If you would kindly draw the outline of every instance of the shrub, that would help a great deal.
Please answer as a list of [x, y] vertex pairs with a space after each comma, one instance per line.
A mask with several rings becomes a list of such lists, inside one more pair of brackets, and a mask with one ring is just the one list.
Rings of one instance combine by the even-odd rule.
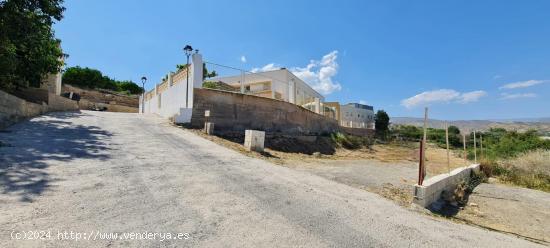
[[344, 134], [339, 132], [335, 133], [333, 133], [330, 135], [332, 142], [336, 144], [337, 146], [346, 148], [347, 149], [358, 149], [364, 146], [366, 146], [370, 145], [372, 141], [368, 138], [349, 135]]
[[480, 165], [480, 169], [486, 176], [490, 177], [494, 177], [498, 178], [502, 182], [520, 186], [532, 189], [542, 190], [543, 191], [550, 192], [550, 175], [543, 173], [545, 172], [539, 171], [527, 170], [524, 168], [517, 167], [512, 164], [506, 163], [499, 163], [489, 160], [483, 160]]
[[[417, 141], [423, 139], [423, 129], [415, 126], [409, 125], [397, 125], [392, 128], [391, 132], [393, 137], [399, 137], [405, 140], [413, 141]], [[441, 147], [446, 148], [446, 136], [445, 129], [427, 128], [427, 140], [434, 142]], [[454, 126], [449, 126], [449, 143], [451, 147], [457, 148], [462, 147], [462, 141], [460, 137], [460, 132], [458, 128]]]

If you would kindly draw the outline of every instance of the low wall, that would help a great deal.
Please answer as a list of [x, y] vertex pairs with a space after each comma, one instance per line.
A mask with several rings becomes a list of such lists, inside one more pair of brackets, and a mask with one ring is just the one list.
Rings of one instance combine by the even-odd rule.
[[340, 130], [345, 133], [350, 135], [366, 137], [373, 137], [375, 132], [375, 130], [373, 129], [360, 128], [356, 128], [346, 127], [340, 126]]
[[28, 102], [32, 102], [41, 105], [43, 102], [48, 103], [48, 91], [47, 89], [37, 88], [26, 88], [18, 90], [17, 91], [13, 93], [13, 95], [24, 100]]
[[63, 111], [78, 110], [78, 106], [75, 101], [70, 100], [54, 94], [49, 94], [48, 99], [49, 104], [44, 103], [40, 104], [32, 103], [2, 91], [0, 91], [0, 129], [2, 129], [23, 120], [49, 112], [56, 111]]
[[471, 175], [472, 171], [479, 172], [479, 164], [473, 164], [466, 167], [462, 167], [455, 169], [448, 174], [441, 174], [430, 178], [424, 181], [422, 185], [415, 185], [413, 193], [414, 195], [413, 202], [423, 207], [428, 207], [440, 198], [443, 191], [454, 191], [458, 184], [464, 180], [468, 181]]
[[45, 103], [41, 105], [36, 103], [28, 102], [22, 99], [4, 92], [0, 90], [0, 130], [25, 119], [45, 113], [48, 109], [48, 107]]
[[83, 99], [81, 98], [80, 102], [79, 100], [79, 105], [80, 109], [88, 110], [93, 109], [97, 108], [95, 107], [101, 108], [105, 107], [106, 111], [113, 112], [137, 113], [139, 112], [137, 107], [131, 107], [123, 105], [116, 104], [104, 103], [93, 102], [87, 99]]
[[293, 104], [287, 102], [256, 96], [218, 90], [199, 88], [194, 88], [194, 102], [191, 121], [191, 126], [197, 128], [203, 128], [205, 120], [205, 110], [210, 110], [210, 116], [207, 121], [215, 123], [215, 132], [224, 132], [226, 133], [237, 132], [244, 134], [245, 129], [250, 129], [264, 131], [269, 134], [315, 135], [330, 133], [339, 130], [338, 122], [328, 117], [313, 112]]
[[67, 98], [57, 95], [50, 93], [48, 95], [48, 110], [49, 112], [58, 111], [72, 111], [80, 109], [77, 102]]

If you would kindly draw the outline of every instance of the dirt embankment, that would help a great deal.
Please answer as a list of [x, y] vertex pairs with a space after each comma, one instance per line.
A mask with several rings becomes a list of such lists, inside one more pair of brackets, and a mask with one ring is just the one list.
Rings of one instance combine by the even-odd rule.
[[64, 84], [63, 87], [63, 93], [67, 93], [72, 92], [79, 94], [81, 98], [79, 103], [80, 109], [88, 110], [103, 109], [107, 111], [114, 112], [124, 112], [137, 113], [139, 106], [139, 96], [135, 95], [128, 95], [117, 92], [110, 91], [106, 90], [96, 90], [84, 89], [70, 85]]

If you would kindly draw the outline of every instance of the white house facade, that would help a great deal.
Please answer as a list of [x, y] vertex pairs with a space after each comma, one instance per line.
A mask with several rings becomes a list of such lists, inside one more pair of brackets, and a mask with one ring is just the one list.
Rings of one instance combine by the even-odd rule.
[[346, 127], [361, 128], [365, 128], [374, 129], [374, 114], [373, 107], [368, 105], [356, 103], [349, 103], [345, 105], [340, 105], [340, 125]]
[[214, 78], [208, 79], [214, 81], [220, 81], [238, 89], [243, 93], [285, 101], [301, 106], [317, 113], [322, 113], [323, 109], [321, 106], [325, 99], [324, 96], [317, 92], [302, 80], [286, 69], [282, 68], [277, 70], [262, 72], [247, 74], [242, 73], [241, 75]]

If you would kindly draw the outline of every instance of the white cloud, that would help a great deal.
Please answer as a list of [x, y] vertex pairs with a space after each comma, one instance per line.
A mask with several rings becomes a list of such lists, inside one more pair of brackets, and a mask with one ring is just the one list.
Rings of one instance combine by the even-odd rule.
[[368, 105], [367, 101], [364, 100], [360, 100], [359, 103], [364, 105]]
[[482, 97], [486, 96], [488, 94], [484, 91], [480, 90], [476, 91], [468, 92], [461, 94], [459, 102], [462, 103], [476, 102], [477, 101]]
[[429, 91], [423, 92], [412, 97], [405, 99], [401, 101], [401, 105], [405, 106], [407, 108], [411, 108], [416, 106], [421, 105], [427, 104], [435, 102], [447, 102], [460, 96], [460, 93], [454, 90], [446, 89], [441, 89], [439, 90]]
[[[332, 78], [337, 74], [339, 65], [336, 61], [338, 53], [339, 52], [335, 50], [323, 56], [320, 61], [312, 60], [304, 67], [294, 67], [289, 70], [296, 75], [296, 76], [310, 85], [314, 89], [320, 93], [326, 95], [342, 89], [341, 85]], [[280, 69], [280, 67], [274, 63], [270, 63], [260, 68], [254, 68], [250, 71], [254, 73]]]
[[550, 80], [526, 80], [528, 81], [523, 81], [511, 83], [506, 84], [498, 88], [501, 89], [509, 89], [524, 88], [536, 85], [543, 83], [549, 82]]
[[466, 103], [478, 101], [482, 97], [488, 94], [484, 91], [480, 90], [476, 91], [461, 93], [455, 90], [449, 89], [440, 89], [436, 90], [423, 92], [412, 97], [405, 99], [401, 101], [401, 105], [407, 108], [412, 108], [421, 105], [427, 105], [438, 102], [447, 103], [451, 102]]
[[537, 96], [536, 94], [532, 93], [522, 93], [514, 94], [502, 93], [500, 99], [505, 100], [521, 98], [533, 98]]
[[503, 77], [500, 75], [496, 75], [492, 77], [494, 78], [492, 79], [496, 79], [494, 80], [499, 79]]
[[298, 77], [306, 82], [314, 89], [324, 95], [327, 95], [342, 89], [341, 85], [337, 82], [332, 79], [338, 72], [339, 66], [336, 60], [338, 56], [338, 51], [335, 50], [323, 56], [320, 61], [312, 60], [310, 62], [306, 67], [295, 67], [290, 70]]
[[246, 63], [247, 61], [246, 57], [243, 55], [241, 55], [240, 60], [242, 63]]
[[254, 68], [250, 71], [254, 73], [260, 72], [271, 71], [280, 69], [281, 68], [273, 63], [271, 63], [259, 68]]

